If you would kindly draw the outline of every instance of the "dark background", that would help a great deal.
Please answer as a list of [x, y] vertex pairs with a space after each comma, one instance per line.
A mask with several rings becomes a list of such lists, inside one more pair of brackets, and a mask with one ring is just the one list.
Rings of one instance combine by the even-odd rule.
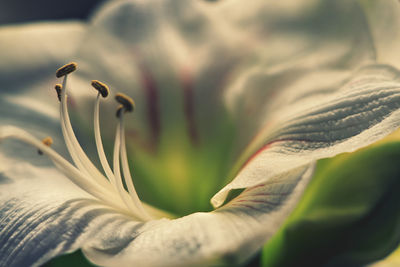
[[76, 19], [86, 20], [92, 11], [105, 0], [67, 0], [63, 1], [51, 0], [0, 0], [0, 25], [32, 22], [36, 21], [53, 20]]

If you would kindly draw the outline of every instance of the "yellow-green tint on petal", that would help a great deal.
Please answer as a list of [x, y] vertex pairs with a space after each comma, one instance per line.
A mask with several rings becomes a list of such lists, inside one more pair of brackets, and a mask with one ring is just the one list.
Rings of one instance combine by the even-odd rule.
[[148, 202], [159, 208], [163, 208], [177, 215], [186, 215], [196, 211], [208, 211], [212, 209], [210, 202], [211, 197], [222, 187], [227, 176], [229, 159], [229, 151], [232, 140], [232, 136], [220, 136], [215, 138], [212, 143], [203, 143], [200, 145], [193, 144], [185, 131], [178, 127], [174, 129], [169, 128], [168, 132], [164, 132], [159, 145], [154, 149], [147, 150], [140, 147], [132, 138], [128, 144], [128, 150], [130, 154], [130, 164], [134, 174], [134, 181], [139, 193], [144, 201]]
[[397, 191], [400, 186], [400, 130], [382, 140], [366, 148], [350, 153], [344, 153], [333, 158], [319, 160], [315, 175], [298, 206], [278, 232], [265, 246], [263, 250], [263, 266], [306, 266], [310, 264], [340, 266], [347, 264], [354, 266], [366, 264], [384, 257], [397, 247], [400, 239], [400, 196]]

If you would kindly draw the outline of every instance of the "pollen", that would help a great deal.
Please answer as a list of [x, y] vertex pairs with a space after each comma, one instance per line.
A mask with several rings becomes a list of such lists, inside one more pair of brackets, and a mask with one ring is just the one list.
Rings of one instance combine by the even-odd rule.
[[115, 97], [116, 101], [120, 103], [126, 111], [131, 112], [133, 111], [135, 107], [135, 103], [132, 98], [129, 97], [124, 94], [120, 93], [117, 93]]
[[[42, 138], [42, 143], [47, 146], [49, 147], [53, 144], [53, 140], [52, 138], [48, 136], [49, 137], [47, 137], [43, 139]], [[38, 153], [39, 155], [43, 155], [43, 153], [39, 148]]]
[[53, 143], [53, 139], [52, 138], [48, 136], [49, 137], [44, 138], [42, 141], [43, 144], [50, 147]]
[[60, 68], [56, 71], [56, 77], [59, 78], [64, 76], [75, 71], [77, 67], [77, 64], [74, 62], [70, 62], [72, 63], [69, 63]]
[[107, 85], [97, 80], [92, 80], [91, 84], [104, 98], [108, 96], [109, 94], [109, 89]]
[[57, 93], [58, 100], [61, 101], [62, 86], [61, 84], [56, 84], [55, 87], [54, 87]]

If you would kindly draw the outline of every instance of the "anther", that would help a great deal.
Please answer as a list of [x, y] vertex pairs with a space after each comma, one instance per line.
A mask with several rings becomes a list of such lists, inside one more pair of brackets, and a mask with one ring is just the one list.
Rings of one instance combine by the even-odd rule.
[[92, 80], [91, 84], [104, 98], [108, 96], [109, 92], [109, 89], [107, 85], [97, 80]]
[[72, 63], [67, 64], [60, 68], [56, 71], [56, 77], [59, 78], [64, 76], [76, 70], [77, 66], [78, 65], [74, 62], [70, 62]]
[[61, 102], [62, 87], [62, 85], [60, 84], [56, 84], [55, 87], [55, 89], [57, 93], [58, 100]]
[[[52, 145], [53, 141], [51, 137], [47, 137], [43, 139], [42, 138], [42, 143], [47, 146], [50, 147]], [[43, 155], [43, 152], [40, 150], [38, 150], [38, 154], [41, 155]]]
[[135, 103], [132, 98], [129, 97], [124, 94], [120, 93], [117, 93], [115, 97], [116, 101], [123, 105], [126, 111], [132, 112], [133, 111], [135, 107]]
[[116, 112], [116, 117], [119, 118], [120, 118], [122, 113], [124, 110], [124, 106], [123, 105], [119, 105]]

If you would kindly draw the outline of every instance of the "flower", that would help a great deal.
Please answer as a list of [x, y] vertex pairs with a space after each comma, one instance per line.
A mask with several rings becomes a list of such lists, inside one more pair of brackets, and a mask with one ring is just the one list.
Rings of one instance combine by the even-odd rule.
[[[2, 265], [39, 265], [58, 255], [81, 248], [89, 260], [100, 265], [177, 265], [243, 262], [256, 252], [274, 233], [296, 204], [312, 175], [315, 161], [370, 144], [390, 133], [400, 125], [400, 88], [398, 70], [389, 65], [379, 64], [363, 11], [355, 1], [323, 1], [314, 6], [312, 1], [288, 1], [270, 4], [256, 1], [248, 5], [244, 15], [242, 4], [237, 1], [214, 3], [195, 1], [114, 1], [107, 4], [93, 17], [90, 25], [78, 23], [42, 24], [5, 28], [0, 33], [2, 51], [9, 51], [0, 66], [3, 91], [0, 136], [3, 154], [0, 194], [0, 252]], [[66, 100], [67, 90], [71, 90], [72, 108], [76, 115], [75, 106], [89, 108], [88, 97], [93, 100], [93, 90], [85, 90], [91, 79], [98, 79], [134, 98], [138, 105], [132, 120], [127, 126], [129, 151], [125, 147], [123, 112], [119, 112], [114, 149], [114, 170], [110, 170], [103, 154], [98, 122], [100, 96], [95, 103], [95, 137], [104, 170], [109, 180], [93, 165], [77, 141], [71, 127]], [[46, 102], [42, 86], [50, 84], [47, 74], [54, 66], [68, 59], [76, 60], [80, 67], [76, 74], [65, 76], [62, 88], [60, 118], [65, 141], [75, 167], [19, 126], [33, 133], [51, 133], [60, 144], [54, 125], [56, 100]], [[218, 191], [211, 200], [215, 210], [210, 212], [198, 212], [175, 219], [168, 218], [168, 214], [141, 203], [131, 183], [127, 152], [132, 152], [135, 185], [149, 203], [162, 205], [174, 214], [188, 214], [192, 209], [205, 210], [207, 206], [198, 201]], [[26, 152], [15, 151], [16, 144], [6, 142], [10, 137], [34, 146], [53, 161], [56, 168]], [[111, 125], [116, 119], [110, 105], [104, 105], [104, 121]], [[80, 111], [75, 117], [84, 133], [88, 113]], [[331, 24], [331, 14], [340, 14], [340, 24]], [[232, 200], [226, 201], [233, 190], [239, 190]], [[22, 47], [29, 62], [19, 56]], [[28, 34], [32, 42], [28, 45], [24, 42]], [[129, 98], [120, 95], [119, 100], [129, 102]], [[109, 127], [103, 128], [106, 136], [110, 136]], [[15, 94], [29, 87], [27, 94]], [[32, 163], [21, 163], [21, 157]], [[120, 179], [119, 164], [123, 175]]]

